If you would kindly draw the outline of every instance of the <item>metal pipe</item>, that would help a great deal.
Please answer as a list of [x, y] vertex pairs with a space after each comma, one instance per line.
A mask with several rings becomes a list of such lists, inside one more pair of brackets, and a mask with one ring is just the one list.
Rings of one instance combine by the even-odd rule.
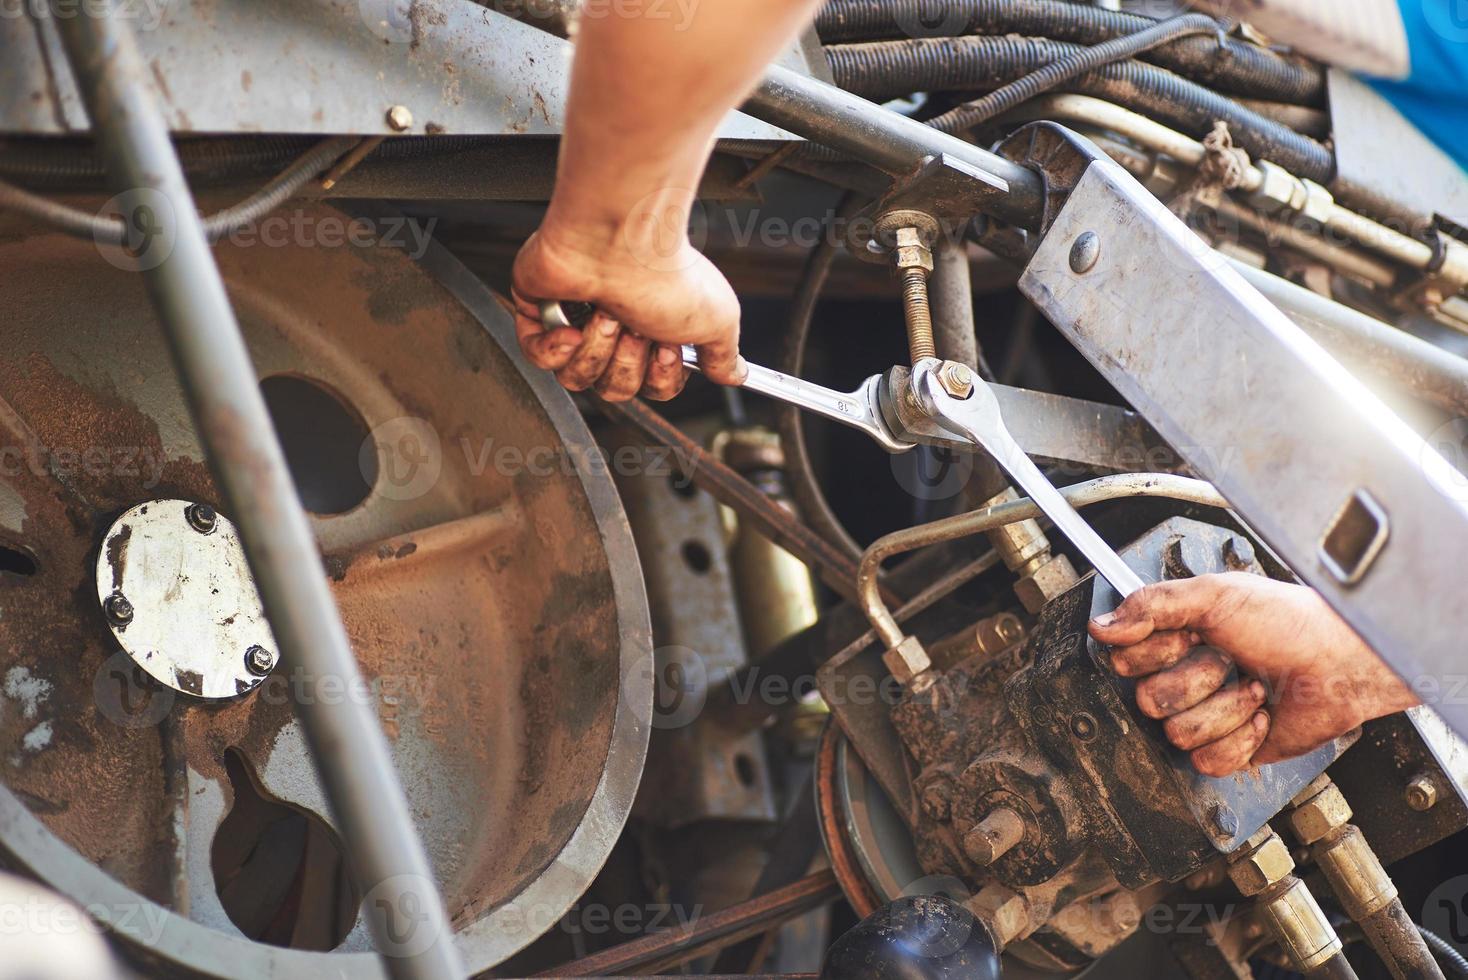
[[[358, 669], [331, 595], [316, 543], [273, 428], [248, 353], [163, 118], [152, 97], [146, 68], [129, 27], [107, 4], [85, 16], [55, 16], [113, 186], [136, 202], [131, 216], [162, 237], [152, 241], [162, 260], [142, 263], [144, 281], [162, 323], [194, 419], [243, 543], [284, 661], [315, 683], [326, 679], [352, 687], [359, 681]], [[395, 774], [388, 745], [369, 706], [358, 700], [307, 696], [295, 706], [358, 883], [366, 896], [365, 913], [390, 976], [434, 980], [464, 976], [431, 871]], [[414, 928], [406, 938], [400, 931], [410, 921]]]
[[1446, 410], [1468, 414], [1468, 360], [1378, 320], [1290, 282], [1236, 260], [1230, 261], [1242, 276], [1318, 342], [1359, 369], [1408, 388], [1416, 396]]
[[1029, 229], [1037, 228], [1043, 212], [1043, 187], [1040, 175], [1014, 162], [831, 85], [778, 65], [770, 67], [762, 83], [741, 108], [748, 114], [820, 144], [840, 150], [891, 175], [902, 176], [913, 172], [926, 157], [945, 154], [1000, 179], [1008, 185], [1008, 192], [996, 192], [987, 212], [1002, 220]]
[[[905, 635], [877, 589], [878, 575], [882, 563], [892, 556], [944, 541], [971, 535], [1012, 523], [1044, 516], [1043, 512], [1029, 497], [891, 533], [875, 541], [863, 555], [857, 577], [858, 600], [878, 637], [889, 649], [898, 647]], [[1104, 477], [1063, 488], [1059, 492], [1075, 508], [1114, 499], [1134, 497], [1158, 497], [1182, 500], [1225, 509], [1229, 505], [1212, 485], [1200, 480], [1167, 474], [1121, 474]]]

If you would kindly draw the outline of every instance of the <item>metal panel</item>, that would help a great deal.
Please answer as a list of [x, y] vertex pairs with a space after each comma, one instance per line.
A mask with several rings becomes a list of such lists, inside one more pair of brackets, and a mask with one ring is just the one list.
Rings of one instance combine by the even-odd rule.
[[[1300, 577], [1320, 590], [1335, 609], [1409, 682], [1426, 675], [1461, 676], [1463, 637], [1468, 634], [1468, 603], [1437, 602], [1430, 617], [1421, 613], [1422, 582], [1440, 587], [1459, 580], [1468, 533], [1468, 488], [1442, 457], [1118, 166], [1099, 160], [1088, 168], [1022, 277], [1019, 287], [1188, 461], [1220, 490], [1241, 515]], [[1354, 523], [1363, 533], [1349, 540], [1362, 554], [1358, 580], [1348, 583], [1329, 572], [1324, 551], [1347, 537]], [[1074, 239], [1087, 230], [1100, 235], [1100, 258], [1082, 274], [1072, 270], [1069, 256]], [[1461, 732], [1468, 731], [1468, 702], [1437, 697], [1438, 710]]]
[[[561, 130], [571, 45], [565, 40], [469, 2], [402, 0], [129, 0], [116, 6], [131, 22], [151, 74], [150, 84], [174, 132], [217, 133], [228, 132], [394, 134], [385, 117], [389, 107], [402, 104], [412, 112], [411, 134], [442, 132], [461, 135], [556, 134]], [[39, 24], [11, 3], [0, 16], [0, 133], [64, 134], [86, 131], [88, 122], [51, 22]], [[721, 131], [722, 138], [789, 139], [780, 129], [732, 112]], [[798, 72], [808, 70], [803, 50], [796, 44], [781, 61]], [[668, 0], [669, 16], [682, 17], [680, 5]]]

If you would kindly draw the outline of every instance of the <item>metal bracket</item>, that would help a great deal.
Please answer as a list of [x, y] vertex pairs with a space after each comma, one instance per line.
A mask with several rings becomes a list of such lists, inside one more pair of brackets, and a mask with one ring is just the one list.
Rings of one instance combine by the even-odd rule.
[[[1237, 511], [1300, 577], [1315, 588], [1407, 682], [1461, 675], [1461, 638], [1468, 633], [1468, 604], [1439, 603], [1431, 616], [1421, 615], [1422, 583], [1455, 583], [1468, 537], [1468, 502], [1448, 463], [1371, 392], [1257, 291], [1120, 167], [1103, 158], [1087, 141], [1051, 123], [1023, 130], [1014, 146], [1033, 149], [1046, 177], [1046, 232], [1020, 282], [1021, 290], [1190, 464], [1224, 494]], [[1441, 700], [1436, 707], [1459, 732], [1468, 731], [1468, 703]], [[1073, 244], [1089, 233], [1097, 243], [1089, 264], [1073, 262]], [[1348, 498], [1371, 506], [1341, 508]]]

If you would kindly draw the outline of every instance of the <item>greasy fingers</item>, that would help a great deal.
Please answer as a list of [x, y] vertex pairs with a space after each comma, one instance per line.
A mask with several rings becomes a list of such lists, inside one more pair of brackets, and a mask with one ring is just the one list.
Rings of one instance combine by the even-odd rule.
[[682, 363], [681, 351], [678, 346], [666, 344], [656, 344], [654, 353], [651, 357], [642, 391], [643, 396], [651, 400], [664, 401], [671, 399], [681, 392], [687, 380], [688, 373]]
[[1172, 666], [1185, 657], [1198, 641], [1195, 635], [1186, 631], [1164, 631], [1152, 633], [1145, 638], [1130, 645], [1113, 648], [1111, 659], [1112, 667], [1119, 675], [1129, 677], [1146, 675]]
[[1226, 776], [1259, 763], [1254, 757], [1257, 749], [1266, 738], [1271, 726], [1269, 715], [1263, 711], [1256, 711], [1246, 722], [1225, 736], [1192, 752], [1190, 757], [1194, 767], [1203, 775], [1217, 777]]
[[606, 370], [595, 383], [596, 390], [607, 401], [616, 402], [625, 401], [636, 395], [643, 385], [647, 368], [649, 345], [646, 340], [628, 331], [622, 331]]
[[1158, 630], [1186, 630], [1200, 626], [1217, 606], [1225, 588], [1224, 576], [1206, 575], [1198, 577], [1150, 584], [1135, 592], [1111, 613], [1096, 618], [1090, 625], [1090, 634], [1100, 642], [1118, 646], [1134, 644]]
[[1141, 711], [1152, 719], [1163, 719], [1196, 706], [1221, 687], [1233, 671], [1232, 661], [1216, 649], [1206, 648], [1196, 650], [1173, 666], [1143, 679], [1136, 686], [1136, 700]]
[[599, 312], [594, 314], [582, 331], [581, 343], [564, 367], [557, 371], [557, 378], [564, 387], [572, 391], [582, 391], [592, 386], [601, 376], [610, 362], [617, 346], [620, 328], [616, 321]]
[[547, 331], [538, 319], [521, 311], [516, 313], [515, 320], [516, 332], [523, 351], [532, 364], [547, 370], [558, 371], [568, 363], [581, 341], [581, 331], [571, 327], [563, 327]]
[[1180, 749], [1190, 751], [1222, 738], [1247, 721], [1264, 703], [1267, 693], [1263, 684], [1257, 680], [1228, 686], [1217, 691], [1198, 704], [1170, 717], [1164, 724], [1164, 730], [1170, 742]]

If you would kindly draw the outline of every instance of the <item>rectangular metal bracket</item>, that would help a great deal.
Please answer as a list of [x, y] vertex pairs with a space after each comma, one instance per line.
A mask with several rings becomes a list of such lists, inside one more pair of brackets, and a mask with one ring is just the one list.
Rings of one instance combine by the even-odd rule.
[[[1461, 481], [1446, 461], [1366, 387], [1268, 301], [1123, 169], [1104, 159], [1088, 167], [1019, 281], [1021, 289], [1201, 476], [1213, 482], [1241, 516], [1303, 580], [1313, 586], [1409, 684], [1432, 675], [1444, 691], [1446, 679], [1464, 674], [1463, 638], [1468, 635], [1468, 604], [1449, 591], [1457, 587], [1468, 539], [1468, 505]], [[1468, 702], [1440, 699], [1436, 708], [1460, 733], [1468, 731]], [[1089, 231], [1099, 247], [1072, 262], [1075, 241]]]

